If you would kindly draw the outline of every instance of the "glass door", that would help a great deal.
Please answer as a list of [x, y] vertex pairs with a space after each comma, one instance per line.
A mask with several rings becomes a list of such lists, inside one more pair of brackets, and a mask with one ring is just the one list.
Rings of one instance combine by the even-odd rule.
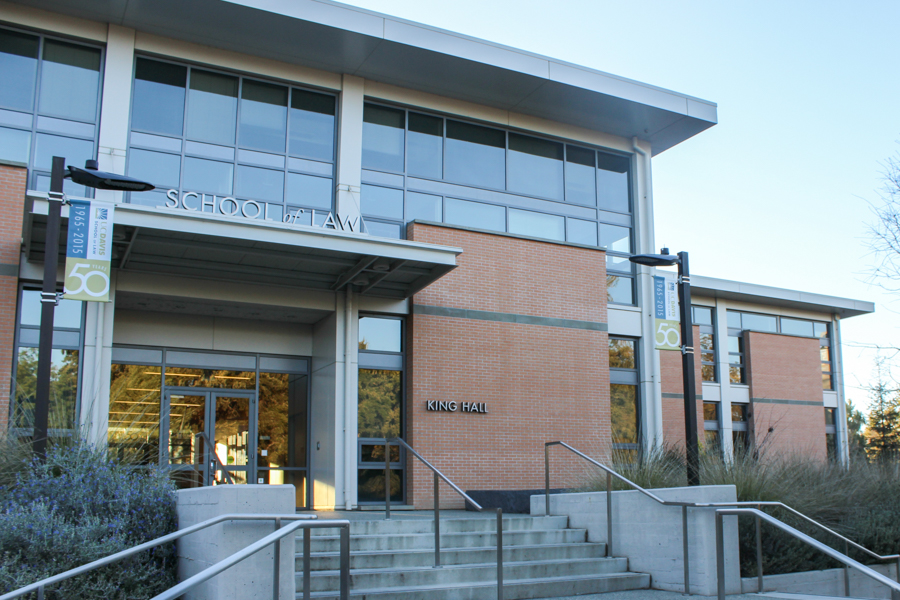
[[205, 392], [171, 390], [165, 393], [165, 405], [168, 409], [168, 445], [164, 448], [165, 456], [162, 463], [171, 465], [175, 479], [180, 487], [197, 487], [209, 483], [208, 450], [205, 438], [207, 434], [209, 393]]
[[[219, 463], [212, 468], [224, 467], [235, 483], [248, 483], [251, 473], [249, 473], [250, 464], [249, 457], [254, 455], [256, 449], [250, 430], [251, 401], [254, 395], [249, 393], [240, 393], [224, 392], [211, 392], [210, 411], [214, 413], [210, 422], [210, 439], [214, 445], [214, 451]], [[215, 481], [220, 481], [225, 477], [225, 473], [215, 472]]]

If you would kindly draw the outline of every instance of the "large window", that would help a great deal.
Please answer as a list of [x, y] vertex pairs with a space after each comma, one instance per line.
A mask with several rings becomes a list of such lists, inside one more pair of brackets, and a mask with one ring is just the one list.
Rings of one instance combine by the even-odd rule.
[[623, 451], [636, 457], [640, 441], [640, 422], [638, 386], [637, 341], [632, 339], [616, 338], [610, 337], [609, 343], [610, 388], [611, 408], [611, 424], [613, 448], [617, 451]]
[[827, 457], [831, 461], [836, 461], [838, 457], [837, 430], [836, 426], [837, 418], [837, 408], [825, 408], [825, 422], [826, 444]]
[[[286, 217], [299, 224], [322, 223], [333, 206], [336, 105], [335, 96], [186, 65], [140, 57], [136, 58], [131, 133], [128, 157], [128, 175], [153, 182], [159, 190], [131, 194], [131, 202], [155, 206], [165, 205], [167, 189], [178, 189], [180, 209], [282, 221]], [[182, 197], [191, 192], [198, 196]]]
[[398, 238], [405, 237], [405, 223], [418, 219], [560, 241], [606, 247], [608, 302], [634, 305], [634, 268], [627, 259], [632, 251], [631, 158], [586, 147], [467, 122], [369, 103], [364, 108], [361, 206], [368, 230], [373, 235]]
[[732, 431], [732, 436], [733, 448], [735, 453], [746, 452], [750, 449], [751, 445], [749, 426], [749, 406], [745, 404], [732, 403], [731, 407]]
[[693, 324], [699, 326], [700, 336], [700, 352], [702, 381], [707, 382], [713, 382], [717, 381], [716, 371], [715, 334], [714, 309], [710, 307], [696, 306], [692, 306], [692, 318]]
[[720, 402], [703, 402], [705, 450], [710, 453], [721, 454], [720, 426]]
[[[6, 29], [0, 29], [0, 139], [0, 159], [24, 163], [29, 166], [29, 187], [43, 191], [49, 190], [49, 175], [53, 156], [65, 156], [68, 164], [83, 166], [86, 160], [95, 158], [95, 146], [99, 111], [102, 52], [100, 48], [73, 42]], [[93, 191], [68, 180], [64, 184], [65, 193], [84, 196]]]

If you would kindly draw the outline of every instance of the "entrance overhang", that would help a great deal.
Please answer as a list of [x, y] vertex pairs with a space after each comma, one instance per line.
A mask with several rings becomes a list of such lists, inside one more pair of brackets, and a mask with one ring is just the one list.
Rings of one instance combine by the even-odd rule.
[[[269, 284], [330, 291], [339, 291], [350, 285], [359, 294], [399, 299], [410, 297], [456, 267], [456, 257], [463, 251], [458, 248], [378, 237], [326, 228], [287, 224], [259, 219], [242, 219], [202, 213], [118, 203], [116, 207], [112, 267], [121, 271], [251, 283]], [[28, 261], [43, 261], [46, 217], [48, 202], [46, 193], [28, 192], [23, 237]], [[68, 216], [68, 206], [63, 206], [64, 225]]]

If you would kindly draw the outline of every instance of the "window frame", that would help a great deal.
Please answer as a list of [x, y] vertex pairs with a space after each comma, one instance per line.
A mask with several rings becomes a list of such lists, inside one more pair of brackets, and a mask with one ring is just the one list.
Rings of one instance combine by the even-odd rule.
[[[636, 450], [639, 454], [642, 450], [643, 433], [642, 428], [642, 411], [640, 377], [641, 364], [640, 359], [640, 338], [614, 335], [608, 335], [607, 359], [608, 363], [612, 340], [620, 340], [631, 342], [634, 347], [634, 368], [618, 368], [609, 367], [610, 379], [610, 385], [628, 385], [635, 388], [636, 443], [620, 443], [610, 440], [612, 450]], [[612, 413], [611, 409], [612, 399], [610, 394], [611, 435], [613, 434]]]

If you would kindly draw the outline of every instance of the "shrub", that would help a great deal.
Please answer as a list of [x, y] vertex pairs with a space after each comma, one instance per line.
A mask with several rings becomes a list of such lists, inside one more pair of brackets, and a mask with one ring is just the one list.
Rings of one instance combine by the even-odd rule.
[[[5, 462], [0, 481], [0, 593], [4, 593], [177, 530], [173, 486], [164, 474], [147, 470], [136, 470], [109, 460], [103, 454], [76, 442], [50, 446], [45, 461]], [[176, 584], [174, 544], [170, 544], [68, 580], [48, 590], [45, 596], [48, 600], [65, 598], [126, 600], [150, 598]], [[13, 446], [17, 442], [7, 441], [2, 446]]]

